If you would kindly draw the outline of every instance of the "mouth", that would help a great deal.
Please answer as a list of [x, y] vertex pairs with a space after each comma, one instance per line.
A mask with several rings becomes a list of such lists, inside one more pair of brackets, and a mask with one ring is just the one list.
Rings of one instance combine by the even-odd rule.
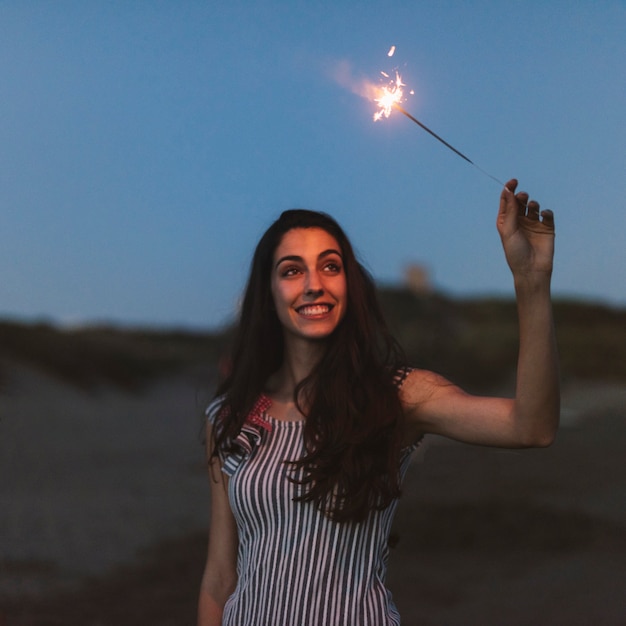
[[313, 317], [322, 316], [327, 314], [333, 309], [334, 305], [324, 303], [319, 304], [314, 304], [304, 305], [296, 308], [297, 313], [302, 316], [307, 317]]

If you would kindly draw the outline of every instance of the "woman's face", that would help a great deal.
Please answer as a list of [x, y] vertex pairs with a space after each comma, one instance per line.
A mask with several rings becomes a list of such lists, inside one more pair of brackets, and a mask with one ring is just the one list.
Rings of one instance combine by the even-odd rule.
[[322, 228], [295, 228], [284, 234], [274, 253], [271, 280], [271, 290], [277, 314], [285, 332], [301, 338], [314, 340], [326, 338], [332, 333], [343, 318], [347, 305], [347, 288], [342, 256], [339, 245], [335, 238]]

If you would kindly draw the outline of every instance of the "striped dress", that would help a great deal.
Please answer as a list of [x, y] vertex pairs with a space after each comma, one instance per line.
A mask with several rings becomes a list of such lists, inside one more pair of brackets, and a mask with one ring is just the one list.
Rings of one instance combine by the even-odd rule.
[[[400, 624], [400, 617], [385, 583], [388, 557], [388, 538], [398, 500], [382, 511], [372, 511], [363, 522], [337, 523], [327, 518], [311, 503], [293, 501], [300, 487], [287, 479], [291, 468], [283, 460], [300, 458], [304, 454], [303, 435], [304, 422], [275, 420], [267, 411], [272, 402], [262, 395], [237, 439], [240, 451], [223, 459], [223, 471], [230, 476], [228, 488], [229, 500], [238, 527], [238, 584], [224, 607], [223, 626], [395, 626]], [[401, 461], [401, 477], [405, 476], [415, 444], [404, 449]], [[215, 421], [218, 402], [208, 408], [209, 419]]]

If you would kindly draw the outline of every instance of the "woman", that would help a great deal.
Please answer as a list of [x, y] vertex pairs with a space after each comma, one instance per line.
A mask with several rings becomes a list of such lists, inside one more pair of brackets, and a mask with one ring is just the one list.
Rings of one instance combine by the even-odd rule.
[[558, 368], [550, 300], [550, 284], [554, 245], [554, 217], [522, 192], [516, 194], [517, 180], [510, 180], [501, 193], [497, 224], [508, 263], [513, 274], [519, 311], [520, 343], [515, 399], [470, 396], [436, 373], [404, 367], [400, 350], [386, 328], [371, 279], [356, 260], [350, 244], [340, 227], [327, 215], [306, 211], [286, 211], [267, 231], [257, 246], [244, 299], [229, 373], [208, 410], [207, 447], [212, 489], [208, 556], [200, 594], [198, 624], [250, 626], [379, 626], [400, 624], [400, 618], [384, 582], [388, 554], [387, 541], [403, 478], [414, 449], [425, 434], [433, 433], [469, 443], [505, 447], [547, 446], [553, 441], [559, 420]]

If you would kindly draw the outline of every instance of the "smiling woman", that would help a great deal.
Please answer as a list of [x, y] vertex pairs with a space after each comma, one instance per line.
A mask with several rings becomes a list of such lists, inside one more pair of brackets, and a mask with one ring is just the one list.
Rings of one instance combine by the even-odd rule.
[[[271, 281], [272, 294], [278, 318], [284, 329], [285, 339], [292, 342], [298, 337], [302, 339], [321, 339], [329, 336], [343, 318], [346, 308], [346, 283], [340, 246], [334, 237], [321, 228], [295, 228], [285, 234], [275, 252], [275, 263]], [[286, 352], [290, 352], [296, 347], [292, 346]]]
[[232, 353], [232, 365], [207, 412], [207, 454], [212, 482], [209, 547], [199, 604], [198, 626], [269, 624], [391, 626], [401, 621], [385, 581], [389, 535], [403, 479], [413, 452], [425, 434], [434, 433], [473, 443], [509, 447], [549, 445], [554, 435], [559, 415], [558, 373], [549, 292], [555, 229], [552, 216], [524, 193], [515, 193], [517, 182], [511, 179], [501, 193], [498, 228], [515, 282], [520, 320], [520, 350], [516, 399], [474, 397], [436, 374], [408, 368], [399, 346], [386, 328], [373, 281], [355, 257], [352, 247], [341, 227], [326, 214], [303, 210], [285, 211], [264, 234], [255, 251]]

